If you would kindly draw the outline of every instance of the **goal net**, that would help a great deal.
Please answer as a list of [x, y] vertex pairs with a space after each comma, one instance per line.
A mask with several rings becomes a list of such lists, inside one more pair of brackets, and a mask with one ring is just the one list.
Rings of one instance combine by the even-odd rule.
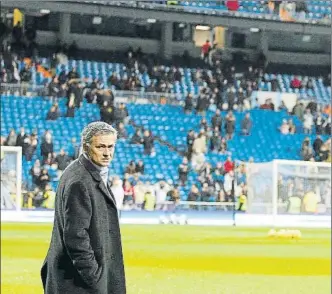
[[282, 160], [274, 160], [273, 162], [265, 163], [253, 163], [248, 165], [247, 175], [248, 189], [248, 198], [247, 213], [251, 214], [270, 215], [276, 220], [276, 217], [282, 215], [298, 215], [306, 216], [306, 219], [312, 219], [308, 216], [331, 216], [331, 167], [330, 163], [296, 161]]
[[21, 204], [22, 194], [21, 196], [22, 174], [22, 147], [1, 146], [1, 210], [20, 210], [22, 205]]

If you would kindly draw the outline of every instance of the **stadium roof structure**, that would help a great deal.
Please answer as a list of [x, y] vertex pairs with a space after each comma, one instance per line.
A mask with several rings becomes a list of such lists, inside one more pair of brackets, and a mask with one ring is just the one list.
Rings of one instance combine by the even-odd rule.
[[219, 26], [245, 28], [252, 27], [263, 30], [274, 31], [285, 31], [306, 34], [331, 35], [331, 26], [317, 23], [314, 19], [303, 23], [297, 22], [282, 22], [276, 17], [270, 15], [258, 14], [257, 15], [248, 13], [240, 12], [218, 11], [211, 9], [186, 8], [181, 6], [170, 6], [143, 1], [67, 1], [30, 1], [28, 0], [22, 1], [2, 0], [2, 7], [14, 7], [29, 10], [33, 10], [46, 9], [52, 12], [73, 13], [101, 16], [112, 16], [141, 19], [155, 19], [162, 22], [178, 22], [180, 18], [182, 23], [197, 24], [201, 24], [213, 26]]

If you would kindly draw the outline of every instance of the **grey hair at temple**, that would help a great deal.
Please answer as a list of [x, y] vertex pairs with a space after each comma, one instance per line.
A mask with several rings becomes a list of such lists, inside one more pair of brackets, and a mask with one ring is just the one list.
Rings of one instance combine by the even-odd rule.
[[82, 134], [82, 146], [90, 144], [93, 137], [93, 136], [105, 134], [111, 134], [117, 136], [117, 131], [110, 125], [104, 122], [99, 121], [97, 122], [93, 122], [89, 124], [83, 129]]

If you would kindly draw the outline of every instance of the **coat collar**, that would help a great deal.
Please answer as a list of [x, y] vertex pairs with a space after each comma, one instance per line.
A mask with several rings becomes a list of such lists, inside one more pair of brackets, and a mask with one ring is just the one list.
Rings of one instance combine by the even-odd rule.
[[79, 161], [91, 175], [98, 183], [98, 187], [108, 199], [112, 201], [116, 208], [116, 202], [113, 194], [109, 186], [107, 184], [107, 188], [106, 186], [102, 180], [102, 179], [97, 168], [82, 154], [79, 157]]

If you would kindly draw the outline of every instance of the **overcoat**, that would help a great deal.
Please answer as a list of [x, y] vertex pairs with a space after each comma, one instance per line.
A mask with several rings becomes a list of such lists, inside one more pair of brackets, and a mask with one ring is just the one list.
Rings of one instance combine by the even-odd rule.
[[125, 275], [121, 239], [118, 215], [115, 200], [110, 188], [105, 185], [96, 167], [87, 159], [82, 154], [78, 159], [72, 162], [66, 169], [60, 179], [56, 195], [54, 225], [49, 249], [41, 270], [41, 276], [45, 294], [126, 294]]

